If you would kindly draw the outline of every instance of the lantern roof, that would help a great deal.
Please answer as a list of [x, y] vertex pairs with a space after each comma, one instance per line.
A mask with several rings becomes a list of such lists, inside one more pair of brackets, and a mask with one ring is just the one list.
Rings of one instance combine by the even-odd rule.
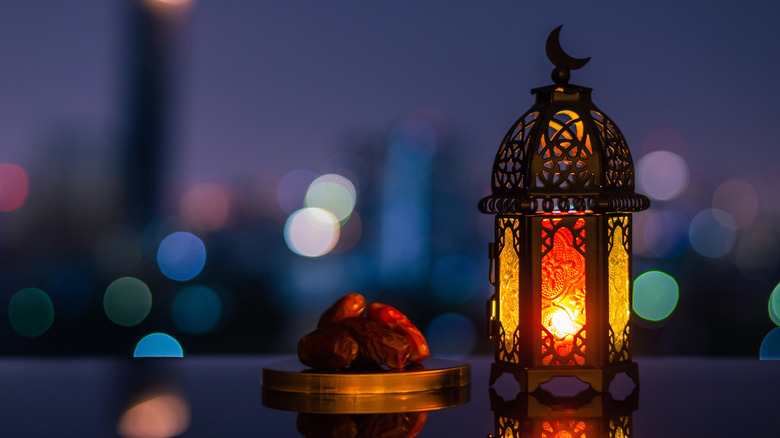
[[650, 206], [648, 198], [635, 192], [635, 175], [633, 161], [625, 139], [615, 123], [591, 101], [591, 88], [569, 84], [570, 71], [581, 67], [591, 58], [577, 59], [565, 54], [558, 43], [559, 27], [553, 31], [547, 41], [547, 56], [556, 66], [551, 75], [555, 84], [532, 89], [531, 93], [536, 96], [534, 104], [511, 127], [504, 138], [495, 157], [491, 179], [491, 195], [480, 200], [479, 207], [483, 213], [504, 214], [525, 214], [563, 212], [628, 212], [644, 210]]

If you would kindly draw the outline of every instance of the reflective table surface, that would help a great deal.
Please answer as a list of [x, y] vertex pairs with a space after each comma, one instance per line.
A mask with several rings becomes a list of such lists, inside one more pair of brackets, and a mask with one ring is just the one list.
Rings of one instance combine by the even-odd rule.
[[[0, 358], [0, 431], [3, 436], [43, 437], [64, 436], [93, 437], [132, 436], [173, 436], [196, 437], [232, 436], [301, 436], [296, 425], [300, 413], [264, 407], [261, 380], [262, 370], [290, 357], [256, 356], [252, 357], [198, 357], [158, 359], [77, 358], [69, 359]], [[640, 382], [637, 409], [630, 413], [632, 437], [687, 437], [780, 436], [777, 420], [780, 409], [780, 362], [745, 359], [681, 358], [638, 358]], [[463, 405], [430, 411], [423, 420], [397, 417], [397, 421], [417, 421], [421, 437], [485, 437], [496, 434], [496, 413], [491, 410], [490, 392], [487, 384], [491, 357], [474, 357], [464, 360], [471, 364], [470, 399]], [[501, 377], [494, 387], [496, 395], [509, 401], [517, 395], [513, 379]], [[358, 426], [367, 422], [360, 418]]]

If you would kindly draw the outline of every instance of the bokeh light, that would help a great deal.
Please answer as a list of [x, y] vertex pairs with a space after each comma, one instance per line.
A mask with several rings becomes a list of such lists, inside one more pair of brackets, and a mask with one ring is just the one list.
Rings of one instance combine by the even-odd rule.
[[106, 289], [103, 300], [104, 309], [107, 316], [111, 321], [119, 325], [126, 326], [133, 326], [138, 324], [146, 318], [151, 310], [152, 302], [152, 295], [147, 285], [139, 279], [132, 277], [122, 277], [113, 281]]
[[8, 307], [8, 314], [11, 325], [16, 332], [27, 337], [36, 337], [41, 335], [47, 331], [52, 325], [54, 317], [54, 307], [52, 302], [48, 295], [42, 290], [37, 288], [26, 288], [19, 291], [11, 297]]
[[133, 356], [136, 357], [183, 357], [183, 351], [181, 346], [177, 340], [168, 334], [162, 333], [153, 333], [143, 337], [137, 344]]
[[302, 207], [305, 201], [305, 197], [309, 187], [317, 176], [314, 172], [304, 169], [297, 169], [289, 172], [281, 178], [277, 187], [277, 200], [281, 209], [287, 214], [291, 214]]
[[160, 244], [157, 253], [157, 259], [158, 265], [162, 273], [168, 278], [179, 281], [187, 281], [197, 276], [202, 270], [205, 265], [206, 259], [206, 248], [200, 238], [188, 232], [176, 232], [166, 237]]
[[[744, 228], [752, 224], [757, 215], [759, 207], [759, 202], [758, 195], [754, 187], [750, 184], [744, 181], [738, 180], [729, 180], [718, 186], [713, 195], [712, 205], [713, 209], [723, 210], [731, 216], [733, 224], [736, 228]], [[732, 223], [721, 223], [725, 226], [730, 226]]]
[[736, 236], [735, 225], [734, 221], [729, 214], [724, 211], [716, 209], [705, 209], [697, 214], [690, 222], [689, 234], [691, 245], [698, 253], [704, 256], [712, 258], [720, 257], [728, 253], [734, 244]]
[[223, 227], [228, 219], [230, 207], [230, 201], [228, 196], [224, 189], [215, 184], [209, 183], [200, 183], [192, 186], [183, 194], [179, 206], [179, 215], [183, 223], [189, 228], [200, 231], [212, 231], [217, 230]]
[[431, 243], [431, 209], [433, 194], [433, 183], [434, 157], [439, 146], [437, 133], [435, 128], [419, 117], [411, 117], [393, 127], [388, 137], [387, 154], [382, 176], [381, 211], [379, 237], [379, 263], [383, 284], [401, 291], [409, 290], [406, 285], [426, 281], [429, 274]]
[[8, 212], [16, 210], [22, 206], [28, 197], [29, 189], [29, 182], [27, 174], [20, 166], [10, 163], [0, 163], [0, 212]]
[[293, 213], [288, 219], [285, 225], [284, 232], [285, 241], [290, 249], [297, 254], [309, 257], [317, 257], [326, 254], [332, 250], [338, 241], [340, 233], [339, 221], [334, 215], [326, 210], [318, 208], [303, 208]]
[[759, 356], [761, 360], [780, 360], [780, 327], [776, 327], [769, 332], [764, 338], [760, 346]]
[[149, 2], [161, 4], [175, 6], [182, 6], [187, 5], [193, 2], [195, 0], [145, 0]]
[[671, 210], [664, 210], [653, 213], [644, 221], [643, 232], [642, 234], [644, 247], [655, 256], [668, 259], [678, 257], [688, 248], [688, 237], [689, 223], [687, 218], [681, 213]]
[[67, 319], [75, 319], [83, 315], [88, 308], [92, 295], [92, 291], [89, 282], [84, 274], [76, 270], [64, 269], [54, 274], [49, 280], [47, 289], [50, 297], [59, 317]]
[[354, 186], [351, 181], [340, 175], [334, 174], [328, 174], [317, 178], [313, 181], [309, 187], [305, 197], [305, 206], [310, 207], [321, 208], [330, 212], [338, 219], [340, 223], [344, 223], [350, 216], [354, 208], [356, 201], [356, 191]]
[[474, 260], [464, 255], [454, 254], [445, 257], [436, 262], [433, 267], [431, 281], [434, 294], [439, 298], [444, 301], [452, 303], [464, 303], [474, 298], [482, 287], [482, 272], [479, 268]]
[[436, 352], [436, 355], [443, 358], [458, 359], [462, 359], [468, 356], [472, 351], [476, 342], [476, 328], [472, 320], [460, 314], [452, 313], [445, 313], [434, 318], [428, 326], [425, 335], [427, 341], [432, 352]]
[[186, 400], [178, 394], [167, 394], [163, 393], [149, 397], [131, 407], [122, 414], [117, 426], [117, 433], [124, 438], [168, 438], [180, 435], [189, 428], [191, 415], [189, 406]]
[[179, 329], [184, 332], [194, 334], [202, 334], [212, 331], [219, 321], [222, 315], [222, 301], [217, 293], [210, 287], [198, 285], [191, 285], [183, 288], [175, 295], [172, 306], [172, 313], [174, 322]]
[[633, 292], [633, 308], [635, 313], [642, 318], [652, 321], [659, 321], [668, 317], [675, 310], [679, 297], [679, 291], [678, 286], [674, 278], [667, 274], [659, 271], [650, 271], [641, 275], [635, 280]]
[[774, 324], [780, 326], [780, 284], [778, 284], [773, 290], [769, 297], [768, 304], [768, 311], [770, 318]]
[[642, 157], [639, 161], [637, 168], [636, 180], [639, 191], [656, 200], [668, 200], [676, 198], [684, 192], [688, 185], [689, 173], [687, 164], [683, 158], [676, 154], [666, 151], [654, 151]]

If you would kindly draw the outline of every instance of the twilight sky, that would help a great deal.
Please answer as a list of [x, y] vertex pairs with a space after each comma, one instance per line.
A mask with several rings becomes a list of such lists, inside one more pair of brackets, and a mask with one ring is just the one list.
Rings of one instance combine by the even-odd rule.
[[[194, 0], [185, 25], [178, 28], [179, 52], [173, 90], [177, 109], [171, 177], [186, 182], [253, 179], [266, 172], [278, 176], [299, 166], [316, 170], [329, 155], [363, 139], [383, 140], [392, 126], [417, 109], [433, 109], [448, 121], [451, 135], [458, 138], [456, 154], [469, 164], [463, 175], [485, 185], [492, 158], [506, 130], [531, 104], [530, 88], [548, 84], [551, 67], [544, 54], [544, 39], [553, 28], [562, 23], [561, 45], [574, 57], [593, 57], [586, 67], [573, 73], [572, 82], [594, 88], [594, 102], [619, 124], [634, 154], [666, 148], [688, 159], [692, 179], [708, 187], [734, 175], [758, 183], [768, 175], [750, 176], [752, 166], [780, 159], [774, 130], [773, 103], [780, 100], [780, 88], [772, 83], [780, 67], [778, 56], [780, 6], [770, 2], [710, 2], [676, 1], [632, 2], [409, 0], [387, 2]], [[34, 1], [0, 3], [0, 161], [32, 166], [44, 143], [63, 126], [76, 127], [95, 141], [95, 152], [111, 158], [122, 109], [122, 71], [126, 50], [126, 22], [120, 0], [75, 0], [66, 2]], [[763, 158], [751, 162], [741, 153], [750, 149]]]

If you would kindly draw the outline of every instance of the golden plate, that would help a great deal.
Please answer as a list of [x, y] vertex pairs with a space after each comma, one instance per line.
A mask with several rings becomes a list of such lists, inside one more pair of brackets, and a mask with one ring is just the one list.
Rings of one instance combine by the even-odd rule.
[[470, 365], [441, 359], [430, 358], [423, 362], [425, 369], [397, 371], [385, 370], [360, 372], [350, 371], [326, 372], [307, 369], [295, 359], [263, 370], [263, 404], [271, 408], [301, 412], [322, 413], [379, 413], [425, 411], [455, 406], [468, 402], [470, 395]]

